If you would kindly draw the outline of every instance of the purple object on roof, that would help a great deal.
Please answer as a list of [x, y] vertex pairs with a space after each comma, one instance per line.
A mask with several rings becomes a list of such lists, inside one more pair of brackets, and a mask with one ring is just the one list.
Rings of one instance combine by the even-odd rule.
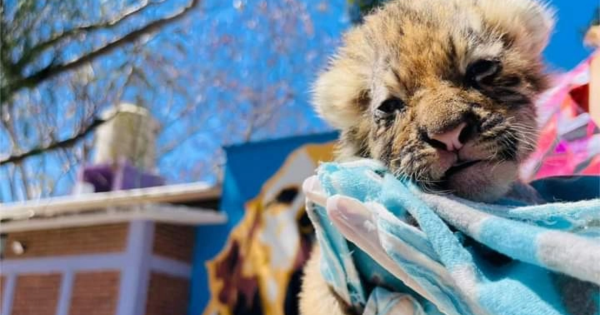
[[94, 192], [106, 192], [111, 191], [160, 186], [165, 184], [164, 178], [154, 174], [140, 170], [125, 160], [112, 164], [99, 164], [84, 167], [79, 176], [79, 181], [91, 184], [94, 188]]

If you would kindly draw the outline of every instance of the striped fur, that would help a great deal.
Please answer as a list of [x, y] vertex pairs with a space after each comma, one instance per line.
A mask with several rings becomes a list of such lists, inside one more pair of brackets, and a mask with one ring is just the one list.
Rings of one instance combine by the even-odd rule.
[[[387, 164], [397, 175], [408, 177], [419, 182], [426, 188], [441, 188], [471, 199], [491, 200], [505, 193], [516, 178], [518, 164], [532, 151], [537, 137], [533, 100], [547, 85], [541, 55], [553, 23], [551, 11], [535, 1], [515, 0], [500, 2], [493, 0], [422, 0], [418, 1], [396, 0], [389, 3], [365, 19], [365, 23], [348, 32], [341, 47], [315, 85], [314, 102], [318, 113], [333, 126], [341, 130], [339, 157], [344, 160], [355, 157], [376, 158]], [[460, 159], [485, 161], [449, 179], [444, 176], [455, 160], [426, 142], [426, 133], [437, 133], [449, 130], [468, 118], [473, 131]], [[469, 81], [467, 69], [478, 60], [492, 60], [498, 63], [499, 72], [478, 86]], [[382, 120], [375, 113], [379, 104], [392, 96], [406, 102], [406, 109]]]

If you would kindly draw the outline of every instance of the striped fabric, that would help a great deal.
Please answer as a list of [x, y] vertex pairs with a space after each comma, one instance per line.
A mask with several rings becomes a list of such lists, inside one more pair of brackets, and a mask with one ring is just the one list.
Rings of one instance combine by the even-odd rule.
[[530, 186], [514, 186], [520, 193], [533, 192], [538, 203], [530, 206], [519, 200], [505, 199], [494, 205], [477, 203], [450, 196], [442, 196], [424, 193], [412, 184], [395, 179], [378, 163], [368, 159], [343, 164], [329, 163], [321, 165], [317, 174], [304, 182], [309, 216], [317, 231], [317, 238], [322, 250], [322, 274], [339, 295], [361, 313], [369, 315], [398, 314], [451, 314], [546, 315], [561, 314], [584, 315], [598, 314], [600, 274], [600, 177], [549, 178], [535, 182]]

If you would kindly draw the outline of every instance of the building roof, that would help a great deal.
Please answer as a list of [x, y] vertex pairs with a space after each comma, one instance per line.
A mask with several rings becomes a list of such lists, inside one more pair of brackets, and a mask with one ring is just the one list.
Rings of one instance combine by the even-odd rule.
[[0, 204], [0, 233], [28, 230], [102, 224], [138, 220], [148, 220], [176, 224], [198, 225], [207, 224], [217, 224], [226, 222], [227, 218], [225, 214], [216, 210], [200, 206], [192, 206], [220, 199], [221, 188], [204, 183], [192, 183], [126, 190], [65, 196], [14, 203]]

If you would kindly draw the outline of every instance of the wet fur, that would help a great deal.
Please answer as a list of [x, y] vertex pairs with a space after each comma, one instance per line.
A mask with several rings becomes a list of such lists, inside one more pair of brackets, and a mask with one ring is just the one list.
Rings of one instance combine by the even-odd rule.
[[[379, 159], [399, 176], [409, 178], [421, 184], [423, 188], [450, 192], [469, 199], [491, 201], [505, 194], [516, 179], [519, 164], [533, 151], [537, 136], [534, 98], [548, 86], [541, 55], [547, 43], [553, 24], [552, 11], [536, 0], [393, 0], [368, 16], [363, 24], [351, 30], [345, 35], [342, 46], [315, 84], [314, 101], [317, 113], [341, 132], [338, 159], [345, 160], [361, 157]], [[347, 313], [327, 290], [318, 270], [318, 249], [307, 267], [301, 299], [301, 315], [334, 315]], [[447, 172], [457, 158], [431, 144], [427, 134], [443, 133], [466, 121], [471, 128], [460, 158], [483, 161], [460, 173], [448, 177]], [[466, 77], [468, 66], [481, 59], [499, 61], [500, 71], [483, 86], [474, 86]], [[390, 97], [401, 99], [406, 105], [392, 117], [377, 116], [377, 106]]]

